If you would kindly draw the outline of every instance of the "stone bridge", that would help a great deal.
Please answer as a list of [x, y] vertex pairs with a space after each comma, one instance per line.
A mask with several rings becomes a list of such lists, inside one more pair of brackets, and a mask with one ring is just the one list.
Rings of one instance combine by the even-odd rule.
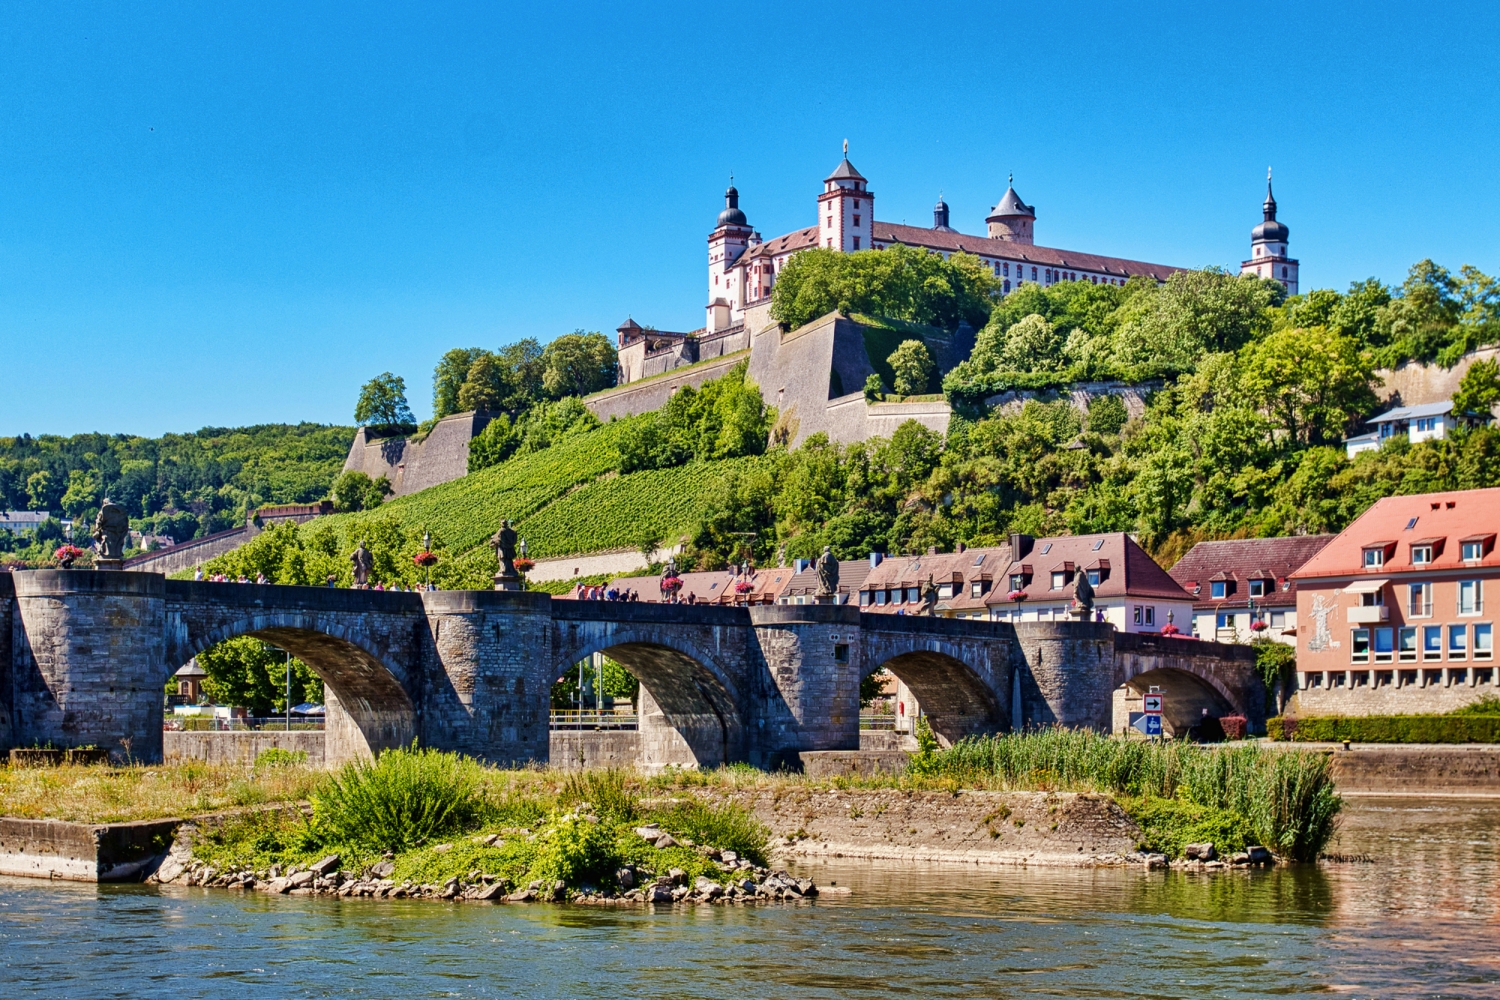
[[150, 762], [161, 759], [163, 690], [171, 675], [191, 657], [228, 638], [249, 634], [285, 649], [312, 667], [326, 682], [328, 762], [335, 763], [414, 740], [504, 764], [548, 758], [550, 689], [557, 679], [594, 652], [607, 653], [641, 680], [641, 764], [796, 766], [800, 752], [858, 748], [859, 680], [882, 665], [906, 682], [944, 744], [971, 734], [1056, 724], [1110, 730], [1123, 693], [1157, 684], [1188, 702], [1247, 714], [1255, 726], [1264, 721], [1264, 696], [1249, 648], [1188, 640], [1118, 634], [1109, 625], [1077, 622], [1006, 623], [869, 614], [851, 606], [777, 605], [742, 608], [565, 600], [539, 593], [474, 591], [403, 593], [181, 581], [150, 573], [42, 570], [0, 574], [0, 745], [97, 745]]

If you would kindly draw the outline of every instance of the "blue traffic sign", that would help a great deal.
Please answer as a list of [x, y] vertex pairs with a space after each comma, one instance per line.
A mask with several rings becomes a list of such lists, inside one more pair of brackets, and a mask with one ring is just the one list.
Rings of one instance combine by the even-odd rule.
[[1162, 723], [1162, 718], [1160, 714], [1153, 713], [1145, 715], [1144, 719], [1145, 725], [1145, 733], [1149, 736], [1160, 736], [1163, 734]]

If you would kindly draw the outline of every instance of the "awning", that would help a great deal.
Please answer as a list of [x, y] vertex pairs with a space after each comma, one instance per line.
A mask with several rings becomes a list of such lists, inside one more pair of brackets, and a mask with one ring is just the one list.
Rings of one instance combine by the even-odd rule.
[[1345, 593], [1354, 594], [1372, 594], [1378, 592], [1388, 583], [1388, 579], [1368, 579], [1357, 581], [1343, 588]]

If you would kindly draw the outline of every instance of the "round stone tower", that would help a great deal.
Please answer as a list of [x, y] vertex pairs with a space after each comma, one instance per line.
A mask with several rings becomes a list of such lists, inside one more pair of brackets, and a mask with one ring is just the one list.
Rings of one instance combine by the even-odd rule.
[[1034, 243], [1035, 208], [1024, 203], [1015, 192], [1012, 174], [1008, 179], [1008, 189], [987, 218], [988, 234], [991, 238], [1029, 245]]

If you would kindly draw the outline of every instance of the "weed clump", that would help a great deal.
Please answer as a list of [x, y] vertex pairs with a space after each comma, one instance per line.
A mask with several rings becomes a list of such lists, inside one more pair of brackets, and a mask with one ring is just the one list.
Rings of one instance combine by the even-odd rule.
[[354, 760], [326, 780], [313, 795], [313, 826], [326, 842], [383, 850], [401, 851], [452, 831], [472, 827], [484, 816], [485, 801], [480, 791], [483, 774], [480, 764], [457, 754], [413, 747], [385, 750], [375, 761]]

